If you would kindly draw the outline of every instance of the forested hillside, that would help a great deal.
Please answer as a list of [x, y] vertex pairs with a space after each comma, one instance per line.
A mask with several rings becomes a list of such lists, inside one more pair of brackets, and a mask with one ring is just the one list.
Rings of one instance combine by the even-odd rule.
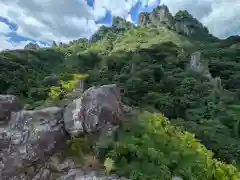
[[[140, 124], [129, 123], [117, 132], [119, 137], [116, 145], [109, 143], [108, 148], [103, 148], [102, 152], [104, 157], [108, 157], [114, 160], [116, 167], [115, 173], [135, 179], [168, 179], [173, 175], [180, 176], [184, 179], [240, 179], [237, 169], [240, 164], [240, 37], [236, 36], [221, 40], [212, 36], [202, 24], [185, 11], [181, 11], [173, 17], [165, 7], [158, 7], [153, 12], [155, 18], [151, 19], [146, 15], [141, 16], [149, 21], [141, 22], [141, 26], [136, 26], [118, 17], [114, 19], [112, 27], [101, 27], [91, 40], [83, 39], [76, 40], [65, 46], [59, 46], [54, 43], [53, 47], [49, 48], [6, 51], [0, 53], [0, 94], [15, 94], [27, 104], [26, 109], [33, 109], [48, 104], [57, 104], [59, 100], [63, 99], [67, 93], [62, 86], [77, 78], [76, 74], [87, 74], [86, 88], [94, 85], [115, 84], [120, 87], [124, 103], [133, 108], [149, 111], [148, 115], [140, 116]], [[149, 113], [162, 113], [165, 117], [155, 116]], [[183, 133], [183, 129], [195, 135], [196, 139], [191, 135]], [[160, 15], [159, 11], [164, 11], [164, 17], [157, 19]], [[169, 146], [165, 146], [161, 143], [170, 141]], [[154, 122], [157, 118], [160, 124]], [[144, 169], [145, 165], [149, 169]]]

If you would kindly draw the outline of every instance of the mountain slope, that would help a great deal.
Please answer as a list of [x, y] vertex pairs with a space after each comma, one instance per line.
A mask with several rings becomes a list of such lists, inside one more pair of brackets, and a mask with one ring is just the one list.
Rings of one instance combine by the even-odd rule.
[[[57, 46], [47, 49], [13, 51], [1, 52], [0, 56], [1, 70], [0, 77], [1, 93], [14, 93], [30, 104], [30, 109], [47, 103], [52, 100], [52, 96], [60, 96], [55, 99], [61, 100], [66, 94], [59, 82], [67, 83], [75, 78], [74, 74], [88, 74], [89, 77], [86, 82], [86, 86], [116, 83], [120, 87], [123, 97], [123, 101], [130, 106], [154, 112], [162, 113], [177, 126], [182, 126], [188, 131], [195, 134], [201, 143], [214, 152], [214, 156], [228, 163], [233, 163], [237, 166], [240, 162], [240, 138], [240, 116], [238, 112], [240, 105], [239, 81], [240, 76], [239, 72], [239, 37], [233, 37], [222, 41], [215, 38], [195, 19], [185, 11], [181, 11], [174, 17], [168, 13], [166, 7], [159, 7], [150, 14], [140, 15], [141, 27], [137, 27], [117, 17], [113, 27], [102, 27], [90, 40], [82, 39], [76, 40], [65, 46]], [[186, 178], [193, 177], [197, 172], [191, 170]], [[121, 161], [112, 155], [118, 166], [121, 167]], [[169, 165], [165, 172], [176, 172]], [[230, 178], [223, 169], [222, 180], [226, 177]], [[176, 21], [180, 21], [179, 30], [175, 26]], [[170, 138], [175, 138], [176, 134], [170, 134]], [[118, 149], [113, 148], [111, 152], [117, 152]], [[197, 50], [201, 53], [191, 54]], [[192, 33], [181, 33], [185, 30]], [[176, 147], [180, 145], [175, 142]], [[180, 173], [183, 177], [185, 173]], [[159, 151], [165, 150], [160, 148]]]

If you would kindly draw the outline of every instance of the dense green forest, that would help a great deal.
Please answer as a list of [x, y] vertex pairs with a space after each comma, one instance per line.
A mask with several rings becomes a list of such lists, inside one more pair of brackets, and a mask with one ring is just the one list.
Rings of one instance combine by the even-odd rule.
[[[148, 116], [140, 116], [138, 123], [128, 124], [118, 131], [119, 139], [115, 146], [111, 142], [102, 150], [103, 156], [112, 158], [116, 164], [115, 173], [137, 179], [168, 179], [172, 175], [178, 175], [185, 179], [240, 179], [237, 169], [240, 164], [240, 37], [234, 36], [221, 40], [211, 36], [201, 41], [201, 39], [181, 34], [163, 25], [150, 24], [142, 27], [136, 26], [117, 17], [111, 27], [101, 27], [91, 40], [81, 39], [70, 42], [66, 47], [57, 46], [55, 42], [53, 47], [48, 48], [6, 51], [0, 53], [0, 92], [14, 94], [21, 98], [27, 105], [27, 109], [33, 109], [46, 103], [55, 104], [51, 100], [53, 87], [60, 87], [61, 82], [67, 82], [75, 78], [74, 74], [87, 74], [86, 87], [105, 84], [115, 83], [120, 87], [124, 103], [132, 107], [136, 107], [149, 112]], [[200, 60], [205, 71], [197, 72], [191, 65], [191, 54], [197, 51], [201, 53]], [[180, 21], [185, 12], [180, 12], [176, 17]], [[205, 26], [200, 32], [202, 37], [206, 31]], [[161, 115], [155, 117], [152, 113], [162, 113], [165, 117]], [[169, 147], [160, 143], [170, 141]], [[191, 133], [186, 135], [183, 129]], [[180, 153], [186, 151], [186, 155]], [[233, 164], [228, 166], [224, 163]], [[150, 168], [144, 169], [147, 165]]]

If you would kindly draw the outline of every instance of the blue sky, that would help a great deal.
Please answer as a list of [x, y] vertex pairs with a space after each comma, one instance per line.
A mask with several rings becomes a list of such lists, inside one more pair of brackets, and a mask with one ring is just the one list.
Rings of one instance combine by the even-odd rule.
[[0, 14], [0, 50], [7, 49], [21, 48], [31, 41], [43, 46], [50, 44], [52, 40], [56, 40], [58, 42], [68, 42], [71, 40], [83, 37], [89, 38], [102, 24], [110, 25], [111, 23], [112, 16], [120, 16], [136, 24], [137, 24], [138, 16], [140, 12], [145, 11], [149, 12], [159, 4], [163, 3], [167, 5], [173, 14], [180, 10], [186, 9], [197, 18], [205, 25], [209, 28], [210, 32], [219, 37], [227, 37], [225, 36], [240, 34], [240, 1], [238, 0], [225, 1], [209, 0], [165, 0], [142, 0], [91, 0], [57, 0], [9, 0], [5, 1], [1, 0], [0, 5], [1, 9]]

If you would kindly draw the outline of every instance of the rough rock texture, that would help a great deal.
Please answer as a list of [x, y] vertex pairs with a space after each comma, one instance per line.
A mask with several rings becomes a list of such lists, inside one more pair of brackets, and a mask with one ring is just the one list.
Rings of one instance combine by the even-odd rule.
[[108, 176], [103, 176], [103, 172], [94, 171], [89, 169], [83, 168], [80, 166], [74, 163], [74, 161], [68, 158], [65, 158], [60, 160], [59, 156], [53, 156], [46, 164], [45, 169], [47, 169], [51, 172], [49, 177], [53, 178], [54, 177], [59, 180], [95, 180], [127, 180], [124, 178], [120, 178]]
[[11, 95], [0, 95], [0, 126], [2, 125], [6, 125], [9, 121], [11, 116], [11, 112], [15, 112], [18, 111], [23, 108], [20, 102], [15, 96]]
[[31, 43], [31, 42], [25, 46], [24, 49], [29, 50], [33, 50], [40, 49], [39, 45], [37, 44]]
[[85, 132], [89, 133], [91, 132], [95, 132], [102, 128], [102, 127], [108, 123], [113, 124], [118, 124], [121, 122], [123, 114], [123, 108], [120, 97], [120, 92], [116, 85], [105, 85], [100, 87], [93, 87], [87, 90], [83, 93], [82, 97], [76, 99], [65, 108], [64, 117], [65, 128], [70, 134], [74, 135], [78, 135]]
[[148, 24], [150, 21], [150, 16], [149, 18], [150, 14], [146, 12], [141, 12], [139, 16], [138, 21], [139, 26], [143, 26]]
[[201, 57], [201, 53], [202, 52], [198, 51], [196, 52], [192, 54], [191, 53], [190, 68], [191, 70], [196, 72], [199, 73], [200, 73], [205, 77], [211, 80], [212, 78], [212, 77], [209, 71], [208, 65], [202, 61]]
[[174, 21], [173, 17], [169, 11], [168, 7], [164, 5], [160, 6], [159, 6], [153, 10], [150, 14], [150, 19], [151, 23], [156, 25], [160, 23], [161, 24], [165, 24], [167, 27], [172, 28], [174, 27]]
[[60, 42], [59, 45], [59, 47], [65, 48], [69, 46], [65, 43]]
[[72, 91], [67, 93], [64, 98], [65, 99], [63, 99], [57, 104], [61, 107], [65, 108], [65, 106], [72, 102], [74, 100], [80, 98], [78, 97], [82, 97], [81, 96], [84, 91], [85, 85], [85, 81], [84, 79], [80, 79], [76, 84]]
[[130, 29], [134, 27], [134, 24], [130, 22], [129, 22], [124, 19], [120, 17], [113, 17], [112, 22], [112, 26], [113, 28], [118, 29], [125, 30]]
[[179, 11], [175, 16], [174, 18], [176, 22], [175, 23], [175, 27], [176, 31], [185, 35], [190, 36], [200, 35], [203, 34], [208, 35], [209, 32], [208, 31], [197, 19], [193, 18], [191, 14], [190, 14], [186, 11]]
[[160, 5], [155, 8], [151, 13], [146, 13], [144, 12], [139, 14], [139, 26], [142, 26], [150, 24], [160, 26], [164, 26], [172, 30], [174, 30], [178, 33], [183, 35], [197, 38], [203, 40], [203, 38], [210, 40], [216, 40], [216, 38], [209, 34], [209, 32], [207, 28], [203, 26], [200, 22], [186, 11], [181, 11], [177, 12], [175, 16], [173, 17], [168, 8], [166, 5]]
[[128, 180], [125, 178], [120, 178], [112, 176], [99, 176], [95, 173], [97, 172], [89, 172], [86, 174], [80, 169], [73, 169], [69, 171], [68, 174], [61, 177], [60, 176], [60, 180]]
[[75, 164], [73, 160], [57, 153], [63, 147], [66, 145], [67, 133], [65, 133], [65, 129], [72, 135], [99, 131], [99, 140], [96, 145], [104, 143], [104, 138], [114, 131], [123, 118], [123, 114], [131, 114], [131, 109], [121, 103], [120, 92], [116, 85], [106, 85], [98, 87], [94, 87], [90, 88], [83, 93], [83, 82], [79, 82], [74, 91], [74, 97], [77, 97], [63, 109], [59, 107], [50, 107], [42, 109], [29, 111], [25, 110], [20, 110], [22, 107], [16, 97], [10, 95], [6, 96], [0, 95], [0, 105], [4, 105], [0, 110], [0, 116], [2, 121], [4, 121], [4, 125], [0, 125], [0, 180], [48, 180], [52, 179], [67, 180], [94, 179], [101, 180], [121, 180], [122, 178], [104, 176], [100, 173], [94, 170], [87, 170]]
[[111, 176], [105, 176], [104, 177], [103, 172], [95, 171], [88, 169], [82, 168], [78, 165], [74, 163], [71, 159], [67, 158], [61, 160], [58, 156], [55, 155], [43, 164], [41, 166], [43, 167], [33, 169], [29, 168], [27, 173], [22, 173], [18, 175], [7, 178], [3, 177], [1, 178], [0, 176], [0, 180], [127, 180], [126, 178], [122, 178]]
[[51, 107], [45, 109], [33, 111], [21, 111], [13, 113], [8, 127], [5, 131], [5, 135], [3, 140], [7, 142], [8, 147], [1, 149], [0, 159], [1, 157], [0, 175], [4, 177], [5, 176], [14, 176], [28, 167], [33, 165], [34, 162], [41, 161], [45, 159], [49, 155], [57, 148], [64, 143], [65, 135], [62, 129], [62, 123], [61, 125], [62, 117], [62, 109], [55, 107]]

